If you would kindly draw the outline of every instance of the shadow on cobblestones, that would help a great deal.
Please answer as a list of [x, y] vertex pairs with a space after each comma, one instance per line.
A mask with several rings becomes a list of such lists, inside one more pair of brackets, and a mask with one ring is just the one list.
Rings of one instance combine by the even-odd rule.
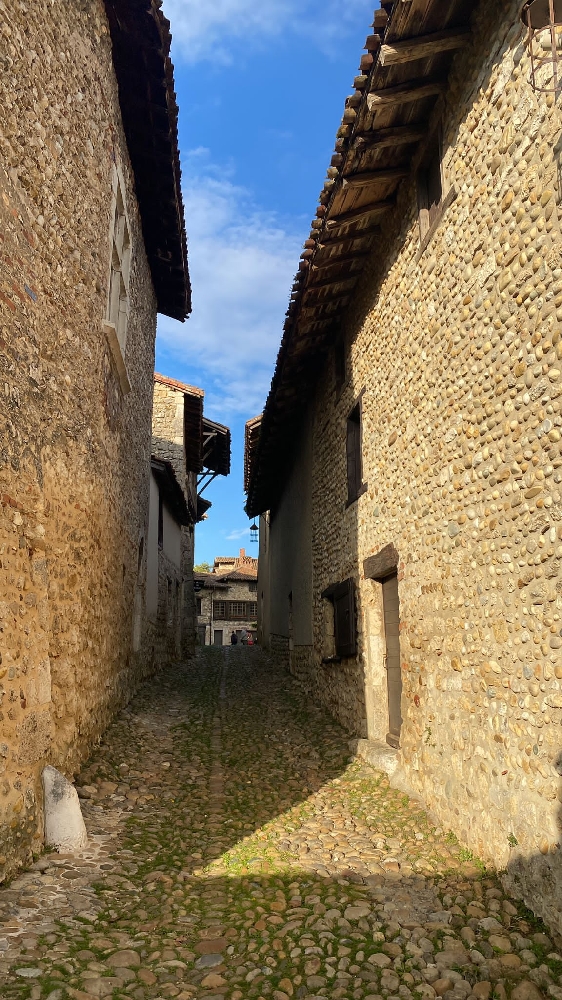
[[317, 709], [304, 703], [291, 681], [259, 649], [203, 650], [194, 664], [177, 667], [152, 681], [113, 725], [78, 780], [91, 841], [90, 851], [75, 859], [48, 855], [0, 894], [0, 969], [3, 999], [52, 1000], [206, 998], [217, 1000], [320, 998], [364, 1000], [445, 996], [446, 1000], [486, 1000], [493, 992], [496, 1000], [538, 1000], [544, 992], [559, 1000], [562, 961], [553, 950], [558, 945], [520, 905], [507, 898], [500, 883], [443, 831], [435, 830], [419, 805], [388, 786], [387, 777], [349, 759], [348, 736]]

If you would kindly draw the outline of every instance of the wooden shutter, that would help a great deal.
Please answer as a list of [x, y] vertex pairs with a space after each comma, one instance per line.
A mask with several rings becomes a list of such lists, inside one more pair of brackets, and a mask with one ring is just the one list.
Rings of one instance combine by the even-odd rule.
[[438, 145], [428, 166], [426, 175], [427, 191], [427, 204], [429, 216], [429, 225], [431, 226], [437, 216], [442, 200], [441, 161], [439, 145]]
[[348, 502], [351, 502], [357, 498], [360, 492], [362, 475], [361, 460], [361, 438], [360, 407], [358, 404], [348, 417], [347, 424], [347, 435], [346, 444], [347, 466]]
[[344, 657], [354, 656], [356, 652], [356, 634], [355, 611], [354, 581], [350, 578], [335, 587], [333, 593], [335, 636], [336, 655]]

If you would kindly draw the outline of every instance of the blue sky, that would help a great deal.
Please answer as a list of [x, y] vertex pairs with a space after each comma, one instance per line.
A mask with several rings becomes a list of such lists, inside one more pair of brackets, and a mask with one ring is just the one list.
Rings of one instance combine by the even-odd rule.
[[180, 144], [194, 312], [184, 325], [159, 316], [156, 362], [157, 371], [205, 389], [205, 415], [232, 428], [232, 475], [215, 480], [205, 494], [213, 503], [208, 519], [196, 528], [196, 563], [234, 552], [242, 545], [250, 551], [249, 523], [243, 510], [243, 442], [245, 421], [261, 411], [269, 388], [293, 278], [325, 176], [346, 97], [351, 91], [374, 6], [361, 0], [311, 2], [303, 0], [164, 0], [164, 9], [172, 25], [176, 88], [180, 110]]

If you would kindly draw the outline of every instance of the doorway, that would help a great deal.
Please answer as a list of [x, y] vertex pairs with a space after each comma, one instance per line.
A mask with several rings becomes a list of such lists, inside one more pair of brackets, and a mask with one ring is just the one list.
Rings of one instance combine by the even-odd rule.
[[401, 709], [402, 684], [400, 654], [399, 625], [400, 621], [398, 582], [398, 574], [394, 573], [381, 581], [382, 589], [384, 629], [385, 643], [385, 662], [387, 681], [388, 705], [388, 732], [386, 736], [386, 743], [395, 748], [399, 748], [402, 720]]
[[218, 646], [223, 646], [223, 630], [214, 629], [213, 645]]

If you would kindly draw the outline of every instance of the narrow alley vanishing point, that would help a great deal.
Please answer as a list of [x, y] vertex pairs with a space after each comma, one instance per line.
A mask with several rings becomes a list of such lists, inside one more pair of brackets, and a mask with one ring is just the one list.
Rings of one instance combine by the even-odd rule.
[[388, 786], [388, 778], [350, 756], [348, 735], [317, 708], [306, 704], [292, 681], [260, 649], [201, 649], [194, 666], [176, 666], [147, 685], [115, 721], [77, 780], [90, 836], [89, 848], [79, 856], [45, 855], [0, 894], [0, 976], [2, 1000], [25, 997], [31, 1000], [189, 998], [286, 998], [379, 1000], [383, 997], [489, 1000], [539, 1000], [543, 994], [562, 999], [562, 940], [548, 934], [522, 905], [506, 897], [500, 882], [443, 830], [435, 828], [418, 803]]

